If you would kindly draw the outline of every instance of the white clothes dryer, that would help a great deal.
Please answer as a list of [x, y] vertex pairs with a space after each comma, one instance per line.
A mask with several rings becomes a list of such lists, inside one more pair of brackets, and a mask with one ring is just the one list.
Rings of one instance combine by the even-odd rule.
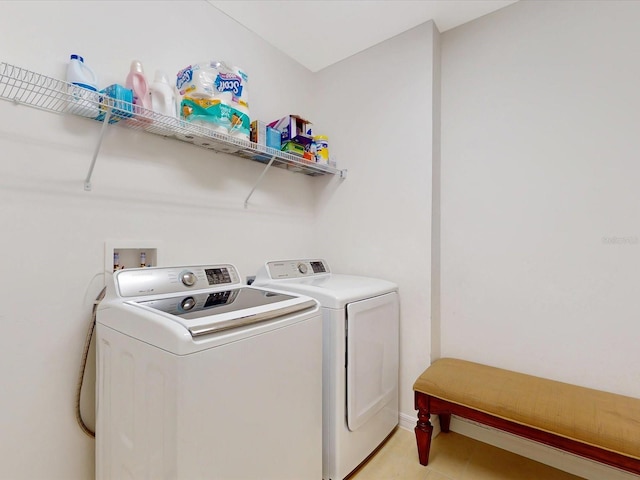
[[364, 461], [388, 436], [399, 423], [398, 390], [399, 350], [399, 302], [397, 286], [387, 280], [332, 273], [324, 260], [307, 260], [270, 261], [258, 272], [253, 284], [287, 293], [312, 297], [321, 303], [323, 326], [323, 480], [342, 480]]
[[232, 264], [184, 267], [128, 269], [116, 272], [97, 313], [96, 480], [149, 479], [182, 480], [204, 479], [275, 480], [318, 480], [321, 475], [322, 420], [322, 323], [318, 302], [308, 297], [243, 286], [239, 274]]

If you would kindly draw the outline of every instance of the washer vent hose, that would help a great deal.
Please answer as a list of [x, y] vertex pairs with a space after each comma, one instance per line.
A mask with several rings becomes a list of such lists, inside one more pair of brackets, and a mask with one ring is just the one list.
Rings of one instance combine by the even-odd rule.
[[104, 287], [94, 301], [90, 326], [86, 337], [77, 386], [75, 410], [76, 419], [80, 427], [84, 433], [93, 438], [95, 438], [95, 432], [88, 427], [83, 420], [80, 408], [81, 394], [88, 355], [93, 334], [95, 329], [97, 310], [98, 306], [104, 297], [106, 292], [106, 287]]

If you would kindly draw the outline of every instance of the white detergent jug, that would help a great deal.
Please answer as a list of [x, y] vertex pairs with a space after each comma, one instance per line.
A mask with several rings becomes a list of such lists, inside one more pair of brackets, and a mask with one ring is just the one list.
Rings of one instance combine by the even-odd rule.
[[176, 91], [171, 85], [166, 74], [161, 71], [156, 71], [154, 81], [149, 85], [149, 89], [151, 98], [151, 109], [159, 114], [174, 118], [177, 118], [177, 98]]
[[68, 89], [70, 96], [70, 100], [67, 106], [67, 112], [91, 118], [96, 118], [99, 114], [99, 93], [97, 92], [98, 82], [97, 75], [84, 62], [84, 58], [76, 54], [72, 54], [67, 69], [67, 82], [71, 84]]

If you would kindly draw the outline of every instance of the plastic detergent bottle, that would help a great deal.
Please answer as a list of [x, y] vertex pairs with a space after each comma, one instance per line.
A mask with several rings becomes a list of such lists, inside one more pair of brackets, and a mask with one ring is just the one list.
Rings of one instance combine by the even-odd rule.
[[151, 109], [160, 114], [171, 117], [177, 117], [177, 97], [176, 92], [169, 82], [167, 75], [160, 71], [156, 71], [154, 81], [149, 85], [149, 89], [151, 101]]
[[328, 137], [324, 135], [316, 135], [318, 136], [313, 136], [313, 140], [316, 145], [316, 162], [325, 164], [329, 164], [329, 152]]
[[133, 91], [134, 101], [133, 99], [133, 104], [147, 109], [151, 109], [151, 102], [148, 85], [144, 73], [141, 61], [134, 60], [132, 61], [130, 71], [126, 79], [125, 86]]
[[99, 97], [97, 91], [98, 82], [97, 75], [84, 62], [84, 58], [76, 54], [72, 54], [67, 68], [67, 82], [75, 86], [70, 88], [71, 98], [68, 108], [68, 112], [92, 118], [96, 118], [99, 113]]

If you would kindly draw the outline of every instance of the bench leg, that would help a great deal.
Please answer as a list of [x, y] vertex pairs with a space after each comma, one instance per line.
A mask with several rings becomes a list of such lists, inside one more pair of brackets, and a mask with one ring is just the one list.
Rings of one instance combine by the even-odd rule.
[[415, 396], [415, 407], [418, 411], [418, 417], [417, 424], [414, 430], [415, 432], [417, 446], [420, 464], [425, 466], [428, 465], [429, 456], [433, 427], [430, 421], [429, 406], [429, 397], [416, 391]]
[[439, 418], [441, 430], [442, 432], [447, 433], [450, 431], [450, 426], [451, 414], [449, 413], [441, 413], [440, 415], [439, 413]]

